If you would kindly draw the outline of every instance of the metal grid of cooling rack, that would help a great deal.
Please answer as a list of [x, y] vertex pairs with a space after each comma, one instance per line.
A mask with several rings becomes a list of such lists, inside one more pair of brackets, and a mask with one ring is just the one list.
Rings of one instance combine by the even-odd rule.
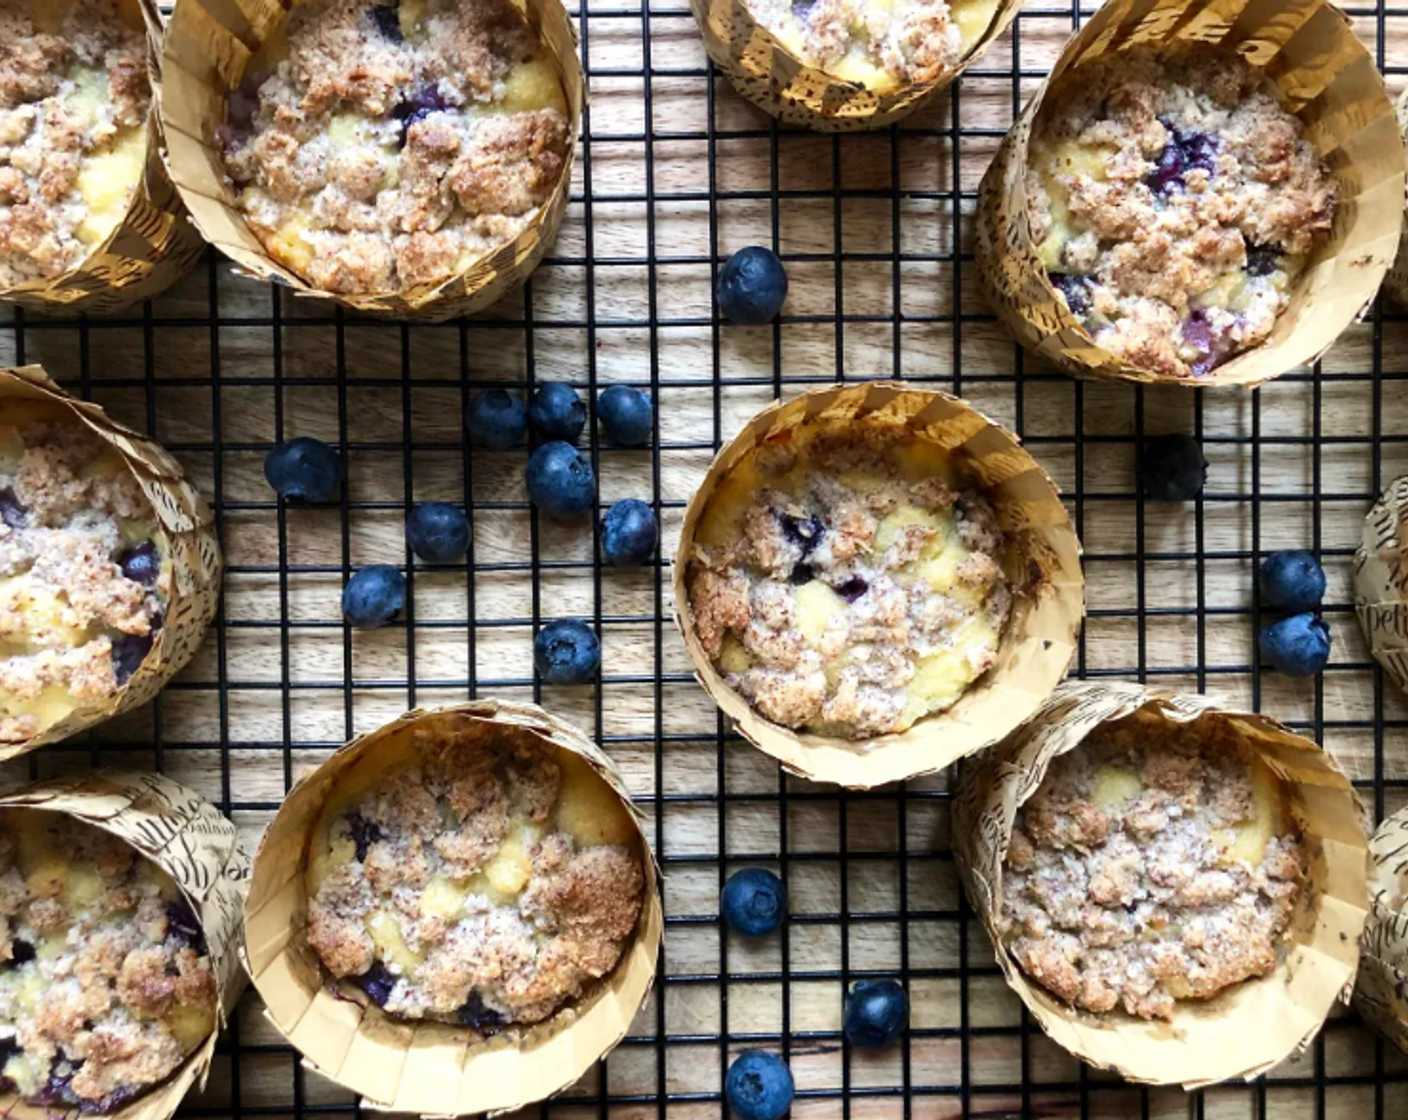
[[[998, 328], [976, 292], [968, 231], [978, 179], [1015, 111], [1041, 80], [1080, 11], [1033, 5], [960, 84], [902, 126], [874, 136], [817, 137], [781, 129], [743, 104], [706, 62], [686, 6], [610, 0], [577, 13], [592, 92], [571, 209], [557, 247], [522, 293], [475, 320], [434, 327], [369, 324], [237, 277], [213, 254], [168, 295], [112, 321], [78, 321], [2, 313], [0, 360], [43, 363], [64, 383], [165, 442], [213, 499], [230, 563], [223, 613], [200, 655], [152, 707], [4, 768], [7, 782], [104, 763], [158, 767], [212, 795], [255, 841], [293, 778], [345, 739], [410, 706], [492, 693], [535, 698], [591, 730], [617, 760], [647, 813], [666, 874], [667, 941], [657, 990], [620, 1049], [564, 1098], [528, 1111], [547, 1117], [718, 1117], [729, 1055], [750, 1045], [781, 1049], [798, 1077], [797, 1117], [1194, 1116], [1198, 1117], [1408, 1117], [1408, 1063], [1347, 1015], [1332, 1022], [1309, 1052], [1256, 1084], [1194, 1093], [1136, 1088], [1086, 1070], [1048, 1044], [1008, 993], [958, 888], [947, 841], [948, 776], [858, 795], [782, 778], [774, 764], [733, 737], [692, 680], [669, 616], [667, 562], [633, 574], [603, 569], [591, 533], [540, 522], [523, 497], [523, 451], [486, 455], [467, 450], [461, 426], [475, 390], [570, 379], [587, 395], [614, 380], [648, 386], [660, 404], [654, 452], [622, 451], [587, 433], [605, 501], [646, 496], [661, 514], [668, 557], [683, 507], [713, 453], [756, 408], [809, 384], [895, 375], [956, 391], [1016, 430], [1062, 485], [1085, 546], [1091, 610], [1074, 671], [1207, 690], [1276, 715], [1323, 740], [1356, 778], [1376, 818], [1408, 801], [1408, 707], [1369, 659], [1352, 616], [1348, 566], [1363, 514], [1383, 483], [1408, 469], [1408, 333], [1401, 315], [1379, 307], [1318, 364], [1248, 395], [1077, 383], [1032, 363]], [[221, 1046], [210, 1085], [182, 1113], [210, 1117], [350, 1115], [358, 1103], [297, 1063], [247, 994]], [[1318, 549], [1330, 571], [1335, 662], [1320, 681], [1296, 684], [1259, 670], [1252, 641], [1262, 616], [1250, 574], [1260, 553], [1286, 545]], [[710, 282], [724, 256], [747, 243], [773, 244], [791, 269], [792, 296], [779, 324], [746, 332], [718, 323]], [[340, 502], [293, 510], [272, 501], [259, 468], [271, 443], [302, 433], [337, 443], [349, 467]], [[1137, 447], [1148, 432], [1194, 431], [1213, 460], [1208, 492], [1184, 508], [1145, 503], [1132, 480]], [[904, 978], [915, 1008], [904, 1045], [876, 1057], [851, 1052], [839, 1033], [840, 993], [866, 975]], [[716, 894], [727, 874], [744, 863], [776, 867], [790, 885], [793, 915], [775, 942], [743, 944], [720, 930]], [[603, 636], [604, 678], [597, 688], [545, 689], [531, 674], [530, 635], [544, 619], [586, 616]], [[404, 624], [367, 636], [339, 622], [336, 595], [352, 568], [375, 561], [407, 564], [413, 594]], [[476, 539], [465, 564], [430, 570], [412, 564], [399, 527], [409, 503], [431, 497], [468, 502]], [[1408, 69], [1408, 9], [1376, 7], [1350, 13], [1396, 91]]]

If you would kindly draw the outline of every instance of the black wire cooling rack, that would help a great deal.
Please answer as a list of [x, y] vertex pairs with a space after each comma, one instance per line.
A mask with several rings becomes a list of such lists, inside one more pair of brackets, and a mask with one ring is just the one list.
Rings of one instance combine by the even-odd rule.
[[[797, 1117], [1375, 1117], [1408, 1117], [1408, 1062], [1347, 1014], [1334, 1019], [1307, 1053], [1251, 1086], [1145, 1090], [1087, 1070], [1049, 1044], [1006, 990], [980, 927], [963, 901], [949, 851], [947, 775], [857, 795], [782, 777], [772, 762], [733, 737], [696, 685], [670, 618], [668, 563], [629, 573], [603, 568], [590, 531], [538, 521], [522, 491], [524, 451], [471, 455], [461, 433], [474, 391], [569, 379], [586, 395], [614, 380], [647, 386], [660, 404], [654, 452], [617, 450], [587, 432], [604, 504], [629, 495], [653, 500], [672, 548], [683, 507], [714, 452], [756, 408], [814, 383], [902, 376], [957, 392], [1017, 431], [1061, 485], [1084, 543], [1091, 609], [1073, 671], [1206, 691], [1270, 713], [1320, 738], [1352, 773], [1376, 819], [1408, 802], [1408, 706], [1367, 655], [1351, 610], [1350, 561], [1363, 515], [1383, 484], [1408, 469], [1407, 339], [1401, 315], [1379, 306], [1320, 362], [1249, 394], [1083, 384], [1033, 364], [994, 322], [976, 291], [969, 228], [978, 181], [1014, 113], [1039, 84], [1080, 13], [1068, 7], [1030, 7], [957, 86], [901, 126], [872, 136], [822, 137], [782, 129], [741, 102], [707, 63], [687, 6], [606, 3], [580, 13], [581, 48], [592, 86], [572, 205], [558, 245], [522, 292], [474, 320], [440, 326], [370, 323], [238, 277], [213, 253], [168, 295], [112, 321], [53, 319], [6, 311], [0, 324], [0, 360], [43, 363], [62, 382], [166, 443], [213, 500], [230, 564], [222, 613], [199, 657], [150, 708], [5, 767], [10, 782], [102, 764], [157, 767], [209, 794], [255, 842], [290, 782], [347, 738], [413, 706], [491, 693], [536, 699], [592, 731], [618, 761], [648, 814], [666, 875], [667, 938], [657, 989], [619, 1050], [562, 1099], [529, 1110], [545, 1117], [691, 1120], [725, 1113], [719, 1090], [731, 1054], [750, 1045], [780, 1049], [798, 1077]], [[221, 1045], [209, 1087], [184, 1105], [189, 1116], [285, 1117], [359, 1112], [357, 1101], [299, 1065], [247, 993]], [[1335, 662], [1318, 681], [1289, 682], [1257, 667], [1255, 560], [1276, 546], [1317, 549], [1330, 573]], [[710, 283], [723, 258], [749, 242], [777, 247], [791, 271], [792, 293], [780, 323], [747, 331], [719, 324]], [[334, 441], [349, 467], [340, 502], [307, 510], [280, 507], [261, 480], [262, 456], [274, 442], [303, 433]], [[839, 1034], [841, 993], [854, 978], [898, 975], [910, 989], [914, 1022], [902, 1046], [875, 1056], [852, 1052]], [[1208, 491], [1186, 507], [1145, 503], [1134, 484], [1135, 451], [1147, 433], [1192, 430], [1213, 462]], [[788, 882], [793, 911], [779, 938], [756, 944], [729, 939], [717, 921], [717, 890], [742, 864], [773, 866]], [[604, 677], [597, 688], [547, 689], [532, 677], [531, 634], [544, 619], [588, 617], [604, 639]], [[413, 596], [404, 624], [366, 635], [342, 627], [336, 597], [352, 568], [375, 561], [406, 564]], [[410, 502], [432, 498], [467, 502], [476, 536], [466, 564], [432, 570], [412, 564], [400, 530]], [[1376, 7], [1350, 13], [1397, 92], [1408, 64], [1408, 9]]]

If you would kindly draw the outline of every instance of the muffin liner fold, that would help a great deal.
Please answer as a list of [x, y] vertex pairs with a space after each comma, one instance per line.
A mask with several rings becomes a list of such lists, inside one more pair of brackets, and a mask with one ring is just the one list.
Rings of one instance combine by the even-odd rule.
[[[197, 917], [207, 942], [217, 994], [217, 1027], [168, 1079], [114, 1112], [103, 1114], [114, 1120], [169, 1120], [192, 1086], [204, 1087], [221, 1028], [248, 982], [239, 961], [240, 919], [251, 870], [250, 854], [238, 840], [236, 826], [199, 793], [161, 774], [101, 770], [85, 776], [43, 781], [0, 796], [0, 808], [22, 808], [61, 813], [111, 833], [160, 866], [175, 881]], [[51, 1120], [80, 1113], [24, 1104], [14, 1093], [0, 1094], [0, 1109], [15, 1120]]]
[[521, 233], [450, 278], [389, 293], [349, 294], [322, 291], [275, 260], [247, 225], [214, 143], [215, 129], [226, 120], [228, 95], [239, 86], [249, 62], [269, 35], [283, 24], [289, 6], [276, 0], [177, 0], [168, 25], [157, 96], [167, 169], [202, 236], [233, 260], [237, 274], [280, 283], [301, 296], [330, 300], [361, 313], [438, 322], [486, 308], [525, 281], [555, 239], [568, 204], [586, 86], [578, 55], [578, 35], [560, 0], [524, 0], [518, 4], [557, 65], [568, 107], [569, 135], [563, 169], [553, 192]]
[[[1368, 849], [1363, 807], [1348, 778], [1325, 749], [1265, 716], [1223, 708], [1211, 699], [1123, 683], [1068, 682], [1059, 689], [1026, 726], [992, 751], [964, 764], [954, 812], [952, 845], [966, 892], [996, 948], [996, 957], [1007, 981], [1047, 1034], [1073, 1055], [1134, 1081], [1196, 1088], [1229, 1079], [1251, 1079], [1308, 1046], [1337, 1000], [1348, 1001], [1359, 962], [1359, 940], [1369, 904]], [[1171, 1022], [1145, 1021], [1119, 1012], [1097, 1015], [1070, 1007], [1029, 977], [1001, 945], [1002, 868], [1018, 808], [1037, 791], [1053, 759], [1074, 749], [1100, 725], [1138, 712], [1146, 719], [1184, 723], [1203, 719], [1229, 726], [1287, 785], [1311, 855], [1309, 881], [1275, 972], [1263, 978], [1243, 982], [1207, 1001], [1179, 1001]]]
[[[255, 855], [251, 887], [244, 913], [244, 962], [276, 1028], [303, 1054], [307, 1065], [361, 1096], [367, 1108], [435, 1116], [499, 1113], [546, 1099], [572, 1084], [621, 1040], [652, 987], [663, 927], [657, 868], [645, 833], [645, 821], [608, 756], [577, 727], [531, 704], [487, 699], [434, 709], [418, 709], [351, 741], [292, 787]], [[413, 729], [433, 722], [450, 722], [466, 732], [491, 737], [495, 728], [527, 730], [555, 747], [581, 756], [620, 798], [638, 828], [645, 886], [638, 926], [614, 970], [579, 998], [539, 1025], [508, 1028], [487, 1040], [466, 1029], [434, 1021], [402, 1022], [337, 992], [304, 935], [308, 902], [304, 877], [308, 847], [325, 801], [362, 758], [411, 751]]]
[[[1073, 376], [1195, 386], [1256, 385], [1321, 356], [1369, 307], [1397, 249], [1404, 208], [1405, 154], [1394, 111], [1372, 57], [1355, 36], [1349, 19], [1325, 0], [1287, 0], [1270, 5], [1244, 0], [1111, 0], [1069, 39], [1051, 73], [1010, 129], [980, 185], [975, 244], [980, 278], [991, 307], [1024, 347]], [[1277, 84], [1339, 185], [1339, 200], [1329, 239], [1317, 250], [1297, 283], [1293, 297], [1265, 341], [1200, 377], [1167, 377], [1139, 369], [1098, 345], [1056, 295], [1032, 241], [1026, 206], [1026, 172], [1033, 125], [1051, 88], [1069, 71], [1102, 57], [1138, 46], [1171, 45], [1195, 41], [1221, 45], [1265, 73]]]
[[22, 744], [0, 744], [0, 761], [64, 739], [149, 700], [191, 659], [203, 638], [218, 605], [223, 567], [213, 513], [193, 485], [187, 480], [179, 463], [157, 443], [111, 420], [99, 405], [72, 397], [57, 386], [41, 366], [0, 369], [0, 407], [6, 399], [48, 401], [62, 406], [101, 439], [119, 452], [150, 503], [167, 538], [173, 581], [165, 619], [149, 654], [106, 710], [74, 713]]
[[[777, 402], [754, 416], [718, 454], [688, 504], [672, 569], [676, 620], [701, 685], [748, 741], [779, 760], [785, 769], [802, 777], [862, 790], [936, 771], [1003, 738], [1035, 711], [1067, 672], [1084, 612], [1084, 583], [1080, 563], [1080, 545], [1054, 483], [1012, 434], [954, 396], [901, 383], [880, 382], [810, 391], [788, 403]], [[782, 438], [806, 424], [863, 422], [867, 418], [903, 424], [909, 435], [934, 443], [960, 457], [960, 466], [995, 505], [1017, 560], [1010, 566], [1025, 574], [1014, 582], [1014, 609], [1003, 632], [996, 663], [947, 711], [922, 718], [906, 731], [865, 740], [836, 739], [784, 728], [766, 719], [725, 681], [696, 637], [687, 587], [695, 534], [713, 492], [725, 475], [756, 446]]]
[[133, 7], [140, 6], [146, 28], [148, 67], [153, 94], [146, 127], [147, 150], [145, 166], [124, 218], [104, 241], [95, 246], [77, 266], [54, 277], [26, 281], [0, 292], [0, 298], [36, 312], [78, 312], [101, 315], [110, 314], [161, 293], [194, 265], [205, 247], [169, 177], [161, 156], [161, 133], [156, 104], [163, 36], [162, 18], [154, 0], [133, 0]]
[[1371, 908], [1361, 941], [1361, 964], [1354, 996], [1354, 1007], [1362, 1018], [1408, 1055], [1408, 808], [1383, 820], [1369, 845], [1374, 865]]
[[1021, 0], [999, 0], [991, 23], [953, 70], [935, 79], [881, 93], [804, 63], [753, 17], [746, 0], [691, 0], [691, 6], [709, 57], [725, 73], [741, 96], [782, 122], [824, 132], [853, 131], [885, 127], [915, 111], [932, 96], [955, 81], [1013, 21], [1021, 6]]
[[1354, 556], [1355, 609], [1369, 649], [1388, 675], [1400, 688], [1408, 689], [1408, 600], [1408, 501], [1408, 475], [1391, 482], [1366, 516], [1360, 545]]

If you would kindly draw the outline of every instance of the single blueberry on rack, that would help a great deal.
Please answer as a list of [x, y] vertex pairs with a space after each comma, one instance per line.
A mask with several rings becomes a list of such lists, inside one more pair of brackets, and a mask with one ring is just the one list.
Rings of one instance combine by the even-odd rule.
[[1262, 655], [1273, 668], [1290, 677], [1308, 677], [1320, 672], [1328, 664], [1332, 642], [1329, 625], [1311, 613], [1300, 613], [1275, 622], [1262, 629], [1259, 642]]
[[612, 505], [602, 519], [601, 531], [602, 553], [607, 563], [613, 566], [637, 566], [646, 563], [654, 553], [658, 542], [658, 523], [651, 505], [636, 499], [625, 499]]
[[456, 505], [443, 502], [428, 502], [415, 506], [405, 523], [407, 540], [416, 556], [429, 563], [453, 563], [466, 553], [470, 539], [470, 527], [464, 510]]
[[651, 440], [654, 418], [654, 408], [649, 394], [639, 389], [623, 385], [612, 385], [599, 394], [597, 400], [597, 415], [608, 438], [616, 444], [630, 447], [645, 446]]
[[570, 444], [560, 441], [551, 441], [537, 448], [529, 459], [526, 472], [526, 484], [530, 500], [548, 516], [557, 520], [570, 520], [590, 510], [595, 492], [595, 474], [589, 459]]
[[1319, 606], [1325, 593], [1327, 584], [1324, 570], [1313, 554], [1303, 550], [1278, 550], [1267, 556], [1260, 569], [1259, 584], [1263, 604], [1282, 611], [1293, 613], [1311, 611]]
[[1200, 444], [1190, 436], [1182, 433], [1150, 437], [1145, 443], [1139, 466], [1139, 479], [1145, 496], [1159, 501], [1178, 502], [1190, 500], [1200, 494], [1205, 484], [1208, 465]]
[[788, 277], [780, 259], [769, 248], [751, 245], [733, 254], [720, 270], [716, 283], [716, 296], [720, 312], [732, 323], [748, 326], [767, 324], [777, 316], [785, 300], [788, 290]]
[[575, 443], [585, 427], [587, 411], [585, 404], [576, 391], [570, 385], [560, 382], [547, 382], [540, 385], [534, 394], [529, 409], [529, 420], [533, 428], [544, 437]]
[[272, 489], [282, 498], [308, 502], [324, 502], [336, 497], [342, 475], [341, 462], [337, 452], [323, 441], [310, 437], [298, 437], [274, 447], [266, 457], [264, 465], [265, 477]]
[[843, 1015], [843, 1029], [845, 1036], [853, 1045], [867, 1049], [880, 1049], [895, 1042], [908, 1023], [909, 1006], [905, 988], [895, 980], [858, 981], [845, 997]]
[[721, 898], [721, 912], [726, 923], [736, 932], [746, 936], [757, 936], [772, 932], [786, 916], [786, 887], [775, 874], [763, 868], [746, 868], [733, 874], [725, 884]]
[[584, 683], [596, 676], [600, 663], [600, 644], [594, 631], [584, 623], [576, 620], [560, 620], [548, 624], [539, 631], [534, 640], [534, 662], [536, 670], [546, 683], [557, 685], [571, 685]]
[[467, 427], [471, 442], [478, 447], [491, 450], [507, 450], [523, 444], [527, 431], [527, 409], [519, 398], [500, 388], [479, 393], [471, 403]]
[[728, 1070], [725, 1086], [727, 1101], [732, 1111], [743, 1120], [779, 1120], [790, 1108], [794, 1095], [794, 1081], [788, 1065], [779, 1057], [768, 1051], [750, 1050], [742, 1052]]
[[352, 626], [369, 629], [384, 626], [395, 618], [405, 606], [406, 579], [397, 568], [389, 565], [375, 565], [355, 572], [344, 589], [342, 597], [343, 618]]

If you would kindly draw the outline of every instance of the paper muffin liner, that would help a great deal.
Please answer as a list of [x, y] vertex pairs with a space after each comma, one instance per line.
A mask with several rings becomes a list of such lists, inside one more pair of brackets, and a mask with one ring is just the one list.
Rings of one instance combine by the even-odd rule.
[[1391, 482], [1365, 518], [1361, 541], [1354, 558], [1355, 609], [1369, 649], [1391, 679], [1401, 688], [1408, 689], [1408, 526], [1408, 475]]
[[0, 298], [38, 312], [66, 311], [108, 315], [162, 292], [193, 266], [203, 252], [203, 241], [192, 225], [162, 161], [160, 129], [156, 101], [162, 44], [162, 21], [154, 0], [138, 0], [147, 30], [148, 68], [154, 97], [146, 126], [147, 149], [145, 167], [125, 215], [112, 232], [75, 267], [56, 276], [26, 281], [12, 288], [0, 289]]
[[[1080, 545], [1057, 488], [1016, 437], [955, 396], [898, 383], [880, 382], [810, 391], [788, 403], [777, 402], [754, 416], [718, 454], [687, 507], [673, 564], [674, 613], [700, 683], [746, 739], [779, 761], [788, 771], [813, 780], [864, 789], [933, 772], [1000, 740], [1035, 712], [1063, 677], [1075, 653], [1075, 641], [1084, 613], [1084, 583], [1080, 563]], [[697, 527], [717, 485], [744, 456], [760, 444], [785, 438], [805, 424], [862, 422], [868, 419], [903, 424], [906, 435], [934, 443], [961, 458], [961, 467], [996, 507], [1024, 580], [1014, 586], [1013, 613], [1004, 629], [995, 664], [947, 711], [922, 718], [905, 732], [858, 740], [832, 738], [782, 727], [761, 716], [719, 673], [695, 634], [688, 579]]]
[[[1308, 1045], [1337, 1001], [1348, 999], [1358, 965], [1360, 936], [1368, 908], [1368, 846], [1362, 805], [1348, 778], [1324, 749], [1266, 716], [1222, 708], [1210, 699], [1123, 683], [1070, 682], [1060, 687], [1031, 722], [996, 749], [965, 764], [955, 805], [952, 835], [956, 860], [969, 898], [993, 942], [1005, 979], [1048, 1035], [1076, 1057], [1135, 1081], [1195, 1088], [1234, 1078], [1251, 1079]], [[1003, 947], [999, 923], [1003, 898], [1002, 869], [1018, 808], [1036, 792], [1053, 760], [1077, 747], [1097, 726], [1137, 712], [1181, 724], [1204, 718], [1227, 726], [1287, 785], [1311, 855], [1308, 885], [1290, 930], [1290, 940], [1273, 974], [1240, 983], [1208, 1001], [1178, 1001], [1171, 1022], [1147, 1021], [1116, 1012], [1098, 1015], [1069, 1007], [1028, 976]]]
[[[1244, 0], [1110, 0], [1068, 41], [1051, 73], [1010, 129], [980, 186], [975, 246], [981, 282], [993, 310], [1025, 347], [1073, 376], [1195, 386], [1254, 385], [1319, 357], [1369, 306], [1397, 249], [1404, 204], [1405, 155], [1393, 108], [1371, 55], [1355, 37], [1349, 18], [1324, 0], [1282, 0], [1270, 5]], [[1219, 43], [1274, 80], [1338, 183], [1339, 199], [1330, 236], [1313, 256], [1267, 340], [1199, 377], [1167, 377], [1141, 370], [1098, 345], [1056, 295], [1032, 241], [1026, 207], [1026, 176], [1030, 136], [1047, 94], [1068, 71], [1109, 54], [1134, 47], [1189, 42]]]
[[[190, 904], [205, 936], [216, 984], [217, 1027], [168, 1079], [114, 1112], [102, 1114], [114, 1120], [169, 1120], [192, 1085], [203, 1087], [214, 1055], [218, 1034], [248, 981], [239, 963], [240, 919], [250, 876], [250, 856], [238, 839], [236, 826], [198, 792], [156, 773], [100, 771], [81, 777], [44, 781], [0, 796], [0, 808], [22, 808], [62, 813], [115, 835], [168, 872]], [[27, 1105], [15, 1093], [0, 1093], [0, 1109], [13, 1120], [56, 1120], [61, 1116], [79, 1116], [77, 1110]]]
[[1371, 885], [1373, 897], [1361, 942], [1361, 960], [1353, 1007], [1367, 1022], [1408, 1055], [1408, 808], [1383, 820], [1369, 845], [1375, 867]]
[[999, 0], [991, 23], [981, 36], [967, 48], [957, 67], [935, 79], [881, 93], [804, 63], [753, 17], [746, 0], [691, 0], [691, 6], [707, 51], [714, 64], [727, 74], [738, 94], [782, 122], [824, 132], [849, 131], [882, 128], [917, 110], [928, 98], [954, 82], [1012, 22], [1021, 7], [1021, 0]]
[[438, 282], [416, 285], [399, 292], [354, 294], [325, 292], [274, 259], [247, 225], [213, 139], [216, 128], [226, 120], [228, 94], [239, 87], [251, 58], [286, 18], [289, 0], [177, 0], [169, 22], [157, 95], [168, 171], [202, 235], [234, 261], [236, 273], [289, 286], [297, 295], [333, 301], [361, 313], [438, 322], [486, 308], [527, 279], [554, 240], [567, 207], [586, 89], [578, 54], [578, 36], [560, 0], [516, 0], [558, 68], [568, 108], [569, 134], [563, 169], [551, 195], [519, 235], [477, 260], [464, 271]]
[[[244, 962], [275, 1026], [303, 1055], [307, 1065], [363, 1097], [364, 1107], [439, 1116], [502, 1112], [543, 1100], [572, 1084], [621, 1040], [652, 987], [663, 927], [658, 875], [641, 816], [613, 762], [593, 741], [573, 725], [532, 704], [486, 699], [434, 709], [418, 709], [351, 741], [295, 785], [282, 804], [255, 857], [251, 887], [244, 914]], [[307, 900], [305, 873], [309, 844], [326, 800], [360, 760], [374, 754], [410, 753], [415, 728], [441, 721], [491, 738], [496, 728], [525, 730], [584, 759], [620, 798], [637, 827], [645, 886], [638, 925], [613, 972], [540, 1025], [510, 1027], [486, 1040], [468, 1029], [433, 1021], [405, 1022], [339, 993], [306, 940]]]
[[[1385, 277], [1383, 286], [1385, 291], [1402, 305], [1408, 306], [1408, 230], [1399, 241], [1398, 252]], [[1405, 90], [1396, 103], [1395, 110], [1401, 137], [1408, 138], [1408, 89]], [[1408, 210], [1408, 199], [1405, 199], [1405, 210]]]
[[69, 396], [52, 381], [40, 365], [0, 370], [0, 407], [6, 399], [48, 401], [62, 406], [99, 438], [119, 452], [150, 503], [166, 536], [172, 568], [172, 587], [164, 622], [146, 658], [105, 709], [75, 712], [24, 743], [0, 743], [0, 760], [5, 760], [47, 744], [57, 742], [152, 699], [168, 680], [192, 658], [213, 618], [220, 594], [222, 563], [213, 514], [193, 485], [186, 479], [179, 463], [157, 443], [112, 421], [100, 406]]

